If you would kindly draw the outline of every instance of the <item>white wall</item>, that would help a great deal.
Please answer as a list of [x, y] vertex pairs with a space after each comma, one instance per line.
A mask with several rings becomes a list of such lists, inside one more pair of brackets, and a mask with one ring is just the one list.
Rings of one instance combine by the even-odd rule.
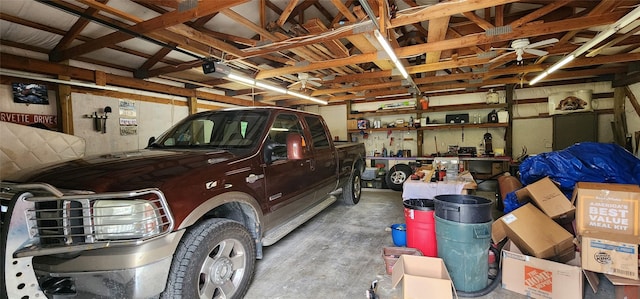
[[[150, 136], [157, 136], [188, 114], [187, 106], [155, 103], [135, 100], [139, 134], [131, 136], [120, 136], [117, 109], [120, 99], [73, 92], [72, 97], [75, 135], [86, 139], [87, 154], [99, 154], [114, 151], [126, 151], [145, 147]], [[424, 131], [423, 156], [436, 152], [436, 138], [438, 151], [445, 152], [449, 145], [476, 146], [480, 151], [484, 133], [490, 132], [493, 137], [493, 149], [504, 148], [504, 128], [479, 129], [475, 128], [465, 128], [463, 142], [461, 129], [432, 130]], [[529, 155], [551, 151], [552, 131], [552, 117], [529, 119], [514, 119], [513, 124], [513, 156], [517, 158], [523, 146], [527, 147]], [[518, 99], [545, 98], [551, 93], [581, 89], [593, 89], [594, 93], [614, 92], [608, 82], [551, 87], [515, 89], [515, 105], [512, 117], [527, 117], [549, 112], [546, 104], [517, 104]], [[409, 149], [415, 157], [417, 148], [415, 131], [391, 130], [389, 135], [385, 132], [371, 132], [367, 139], [358, 136], [359, 141], [364, 142], [370, 155], [376, 150], [381, 151], [383, 146], [389, 151], [396, 152], [401, 149]], [[26, 105], [13, 102], [10, 85], [0, 85], [0, 111], [5, 112], [52, 115], [57, 115], [55, 91], [49, 90], [49, 105]], [[340, 140], [347, 140], [346, 120], [348, 116], [345, 105], [311, 106], [304, 109], [323, 115], [333, 136], [338, 136]], [[482, 102], [484, 93], [433, 97], [429, 98], [431, 106]], [[111, 106], [114, 112], [109, 115], [106, 135], [93, 130], [93, 120], [84, 116], [101, 110], [106, 106]], [[604, 114], [599, 116], [599, 142], [612, 142], [613, 138], [610, 123], [613, 118], [612, 114]], [[629, 133], [640, 131], [640, 119], [627, 98], [626, 105], [626, 115]], [[362, 111], [372, 111], [377, 110], [381, 102], [356, 104], [352, 109]], [[613, 99], [599, 99], [594, 102], [594, 108], [607, 109], [612, 107]], [[401, 118], [407, 121], [412, 114], [379, 117], [383, 124]], [[444, 115], [457, 111], [438, 113], [428, 113], [430, 119], [444, 123]], [[459, 113], [469, 112], [472, 116], [476, 112], [485, 118], [490, 109], [482, 109], [475, 111], [460, 111]], [[629, 86], [636, 96], [640, 98], [640, 83]], [[179, 97], [167, 97], [175, 101], [186, 101]], [[168, 96], [154, 95], [161, 98]]]
[[[552, 151], [553, 132], [552, 127], [553, 121], [551, 117], [535, 118], [526, 118], [548, 113], [548, 103], [518, 104], [518, 101], [527, 99], [548, 98], [549, 94], [565, 91], [573, 91], [583, 89], [591, 89], [595, 93], [613, 93], [613, 89], [608, 81], [592, 83], [547, 87], [519, 89], [517, 85], [514, 94], [515, 104], [513, 110], [513, 138], [512, 157], [517, 158], [525, 146], [528, 154], [536, 154]], [[438, 152], [446, 152], [449, 145], [468, 146], [476, 146], [480, 152], [482, 148], [483, 135], [488, 132], [492, 134], [493, 149], [504, 148], [506, 144], [504, 139], [505, 129], [501, 128], [480, 129], [476, 128], [464, 128], [464, 141], [460, 129], [424, 130], [423, 151], [422, 155], [428, 155], [436, 152], [436, 139]], [[367, 154], [372, 155], [376, 150], [381, 151], [383, 146], [396, 152], [400, 149], [409, 149], [415, 157], [417, 148], [416, 140], [417, 136], [416, 131], [398, 130], [391, 129], [390, 132], [370, 132], [366, 140], [363, 135], [358, 135], [358, 141], [364, 143], [367, 149]], [[348, 116], [345, 105], [319, 107], [318, 112], [325, 118], [334, 136], [339, 135], [341, 140], [346, 139], [346, 125], [345, 120]], [[484, 93], [467, 94], [433, 97], [428, 98], [431, 106], [478, 103], [484, 103]], [[610, 123], [613, 119], [613, 114], [599, 114], [598, 141], [605, 143], [613, 143], [613, 136]], [[483, 117], [483, 123], [492, 108], [469, 111], [453, 111], [437, 113], [422, 114], [430, 117], [431, 121], [444, 122], [445, 114], [462, 113], [469, 113], [471, 119], [476, 113]], [[640, 118], [627, 98], [626, 103], [626, 115], [629, 134], [640, 130]], [[361, 112], [375, 111], [383, 104], [389, 102], [355, 103], [351, 109]], [[367, 117], [372, 121], [379, 118], [383, 125], [401, 118], [407, 121], [416, 114], [405, 114], [374, 117]], [[613, 105], [613, 98], [602, 98], [593, 101], [594, 109], [611, 109]], [[636, 96], [640, 98], [640, 83], [629, 86]], [[500, 91], [501, 102], [504, 103], [504, 91]], [[393, 137], [393, 145], [389, 145]]]
[[[119, 98], [115, 98], [81, 93], [72, 93], [72, 108], [74, 128], [74, 135], [86, 139], [86, 155], [102, 154], [115, 151], [125, 151], [134, 150], [146, 147], [148, 140], [151, 136], [158, 136], [175, 123], [188, 115], [188, 108], [182, 104], [181, 106], [141, 101], [134, 101], [138, 126], [136, 135], [121, 136], [119, 121]], [[0, 85], [0, 112], [51, 115], [57, 115], [56, 95], [54, 91], [49, 90], [49, 105], [22, 104], [14, 103], [10, 85]], [[99, 132], [94, 130], [94, 119], [85, 117], [96, 112], [102, 116], [105, 106], [110, 106], [113, 112], [108, 114], [106, 122], [106, 133]], [[184, 103], [185, 99], [177, 97], [168, 97], [176, 102], [180, 100]], [[167, 96], [157, 95], [155, 96], [168, 98]]]
[[[186, 106], [179, 106], [139, 101], [133, 101], [135, 106], [137, 123], [137, 135], [121, 136], [119, 120], [119, 98], [113, 98], [86, 94], [72, 93], [72, 105], [74, 124], [74, 135], [85, 138], [87, 155], [113, 152], [134, 150], [146, 147], [150, 137], [157, 136], [181, 119], [188, 115], [188, 110]], [[113, 112], [108, 115], [105, 134], [94, 130], [94, 119], [85, 117], [97, 111], [101, 116], [105, 106], [110, 106]]]

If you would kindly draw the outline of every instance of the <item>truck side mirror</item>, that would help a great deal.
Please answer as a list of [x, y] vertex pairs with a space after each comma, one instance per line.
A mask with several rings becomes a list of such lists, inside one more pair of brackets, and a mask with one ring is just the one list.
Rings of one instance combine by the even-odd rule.
[[157, 139], [153, 136], [149, 138], [147, 147], [150, 147], [156, 140]]
[[299, 160], [304, 158], [304, 149], [305, 143], [303, 138], [301, 134], [295, 133], [289, 133], [287, 136], [287, 155], [288, 159], [293, 160]]

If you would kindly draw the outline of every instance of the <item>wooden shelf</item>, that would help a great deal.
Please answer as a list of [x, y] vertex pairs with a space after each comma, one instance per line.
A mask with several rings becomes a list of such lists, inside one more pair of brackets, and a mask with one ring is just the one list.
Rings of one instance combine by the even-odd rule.
[[370, 132], [386, 132], [390, 130], [395, 131], [412, 131], [435, 130], [451, 129], [472, 128], [491, 128], [508, 127], [508, 123], [489, 123], [473, 124], [469, 123], [467, 124], [432, 124], [425, 126], [417, 128], [409, 127], [381, 128], [372, 128], [364, 130], [348, 130], [349, 133], [357, 133], [361, 131]]
[[423, 113], [442, 112], [451, 111], [472, 110], [485, 109], [500, 109], [508, 107], [506, 103], [493, 104], [479, 103], [472, 104], [460, 104], [456, 105], [436, 106], [432, 106], [425, 110], [415, 109], [394, 109], [384, 110], [370, 111], [355, 113], [348, 114], [348, 118], [352, 119], [356, 118], [381, 116], [392, 115], [408, 114]]
[[449, 129], [472, 128], [491, 128], [508, 127], [509, 123], [487, 123], [473, 124], [470, 123], [466, 124], [432, 124], [418, 128], [418, 130], [434, 130]]

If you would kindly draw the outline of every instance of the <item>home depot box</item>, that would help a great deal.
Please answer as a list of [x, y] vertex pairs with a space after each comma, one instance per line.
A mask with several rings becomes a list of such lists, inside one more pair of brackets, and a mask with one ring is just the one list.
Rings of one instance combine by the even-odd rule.
[[528, 203], [523, 206], [505, 215], [493, 223], [492, 228], [492, 237], [496, 243], [506, 236], [518, 246], [525, 254], [534, 256], [538, 258], [551, 259], [562, 262], [565, 262], [572, 259], [574, 254], [573, 236], [561, 226], [530, 203]]
[[403, 298], [424, 298], [426, 293], [431, 298], [436, 298], [449, 299], [453, 298], [452, 293], [453, 284], [445, 265], [442, 259], [431, 257], [407, 255], [401, 255], [393, 267], [392, 274], [392, 287], [395, 288], [402, 279], [403, 281]]
[[577, 182], [572, 198], [577, 208], [576, 215], [576, 223], [578, 235], [592, 231], [620, 234], [637, 237], [635, 243], [640, 243], [640, 236], [638, 219], [640, 211], [640, 187], [635, 185], [595, 183]]
[[535, 298], [556, 298], [560, 299], [571, 298], [582, 298], [583, 292], [583, 279], [579, 256], [574, 258], [566, 264], [551, 261], [537, 258], [523, 254], [510, 240], [503, 248], [502, 253], [502, 288]]
[[530, 199], [537, 207], [554, 220], [571, 221], [575, 215], [575, 207], [571, 202], [557, 187], [550, 178], [546, 177], [516, 191], [516, 196], [520, 202], [526, 202], [526, 199]]
[[609, 274], [632, 279], [638, 279], [638, 243], [627, 236], [599, 233], [583, 235], [581, 237], [582, 267], [586, 270], [602, 273]]

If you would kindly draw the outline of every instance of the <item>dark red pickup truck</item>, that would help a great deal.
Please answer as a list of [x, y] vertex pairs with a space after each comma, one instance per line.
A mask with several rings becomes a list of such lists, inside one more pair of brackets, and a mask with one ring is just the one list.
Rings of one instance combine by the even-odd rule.
[[35, 173], [21, 173], [0, 183], [2, 264], [2, 293], [13, 298], [243, 298], [253, 277], [255, 260], [262, 257], [262, 247], [271, 245], [338, 199], [350, 205], [358, 203], [361, 191], [360, 174], [364, 167], [365, 150], [363, 144], [334, 143], [323, 119], [318, 115], [290, 109], [270, 107], [266, 108], [243, 108], [204, 112], [190, 116], [150, 142], [145, 150], [80, 159], [43, 169]]

